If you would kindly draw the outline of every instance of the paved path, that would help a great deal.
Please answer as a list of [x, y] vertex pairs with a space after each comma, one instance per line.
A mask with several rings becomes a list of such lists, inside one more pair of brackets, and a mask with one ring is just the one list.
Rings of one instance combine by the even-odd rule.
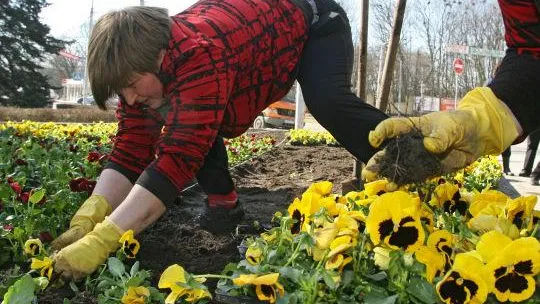
[[[520, 171], [522, 170], [524, 162], [526, 149], [526, 139], [525, 141], [517, 145], [512, 146], [512, 153], [510, 159], [510, 167], [511, 171], [515, 174], [515, 176], [506, 176], [506, 178], [509, 182], [522, 196], [529, 195], [533, 195], [540, 196], [540, 186], [535, 186], [530, 184], [530, 177], [521, 177], [517, 176]], [[540, 160], [540, 149], [536, 155], [534, 165], [536, 165]], [[500, 156], [499, 159], [502, 164], [502, 159]]]

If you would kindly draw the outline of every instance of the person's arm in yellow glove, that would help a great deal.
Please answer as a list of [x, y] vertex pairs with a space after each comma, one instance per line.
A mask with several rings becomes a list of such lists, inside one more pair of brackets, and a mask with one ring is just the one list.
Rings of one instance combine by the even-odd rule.
[[99, 265], [103, 264], [111, 253], [115, 252], [121, 244], [118, 242], [123, 232], [132, 229], [136, 233], [140, 232], [149, 225], [154, 222], [163, 214], [166, 209], [160, 200], [152, 193], [139, 185], [135, 185], [132, 190], [119, 207], [114, 210], [112, 214], [101, 223], [96, 225], [94, 229], [79, 240], [61, 250], [53, 256], [54, 266], [54, 271], [58, 274], [67, 279], [79, 280], [95, 271]]
[[105, 169], [100, 176], [92, 195], [83, 203], [79, 209], [71, 219], [69, 229], [51, 242], [51, 247], [54, 251], [59, 250], [69, 245], [78, 240], [88, 233], [93, 230], [96, 224], [102, 222], [104, 218], [112, 212], [125, 198], [133, 186], [131, 182], [122, 174], [112, 169]]
[[[508, 107], [494, 95], [489, 87], [480, 87], [472, 90], [461, 100], [457, 109], [453, 111], [431, 113], [419, 117], [405, 118], [390, 118], [383, 121], [369, 134], [369, 141], [373, 147], [378, 148], [387, 140], [418, 129], [424, 137], [423, 142], [427, 151], [440, 156], [442, 174], [450, 173], [467, 166], [483, 155], [498, 155], [513, 143], [522, 132], [521, 127]], [[364, 179], [370, 181], [379, 178], [379, 167], [376, 161], [386, 152], [383, 150], [376, 153], [369, 161], [362, 173]]]

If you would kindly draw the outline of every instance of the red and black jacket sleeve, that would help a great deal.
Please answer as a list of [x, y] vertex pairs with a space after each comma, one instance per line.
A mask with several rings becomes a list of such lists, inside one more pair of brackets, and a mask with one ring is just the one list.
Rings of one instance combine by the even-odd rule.
[[116, 116], [119, 122], [110, 157], [108, 162], [105, 168], [113, 169], [121, 173], [134, 183], [147, 166], [155, 159], [155, 145], [159, 137], [163, 123], [163, 120], [158, 112], [140, 104], [129, 106], [120, 95]]
[[196, 173], [202, 165], [205, 157], [214, 142], [220, 128], [233, 84], [234, 73], [227, 65], [225, 50], [205, 41], [183, 52], [182, 56], [171, 65], [164, 64], [166, 69], [174, 69], [176, 78], [167, 85], [167, 89], [170, 106], [156, 150], [157, 157], [143, 172], [136, 183], [147, 189], [159, 198], [166, 204], [173, 201], [185, 184], [194, 177]]

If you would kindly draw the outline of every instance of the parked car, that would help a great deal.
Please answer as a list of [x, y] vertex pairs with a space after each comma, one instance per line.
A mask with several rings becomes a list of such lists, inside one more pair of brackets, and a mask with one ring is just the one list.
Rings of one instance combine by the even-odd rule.
[[258, 129], [267, 127], [282, 128], [294, 128], [295, 122], [295, 113], [296, 109], [295, 94], [295, 87], [293, 87], [284, 98], [272, 104], [265, 109], [255, 120], [253, 124], [253, 128]]
[[95, 101], [92, 95], [87, 95], [89, 96], [82, 97], [77, 100], [77, 103], [83, 105], [95, 105]]
[[[87, 95], [89, 96], [79, 98], [77, 101], [78, 104], [90, 106], [96, 105], [96, 103], [92, 95]], [[106, 101], [107, 106], [110, 108], [116, 108], [118, 105], [118, 96], [115, 95]]]

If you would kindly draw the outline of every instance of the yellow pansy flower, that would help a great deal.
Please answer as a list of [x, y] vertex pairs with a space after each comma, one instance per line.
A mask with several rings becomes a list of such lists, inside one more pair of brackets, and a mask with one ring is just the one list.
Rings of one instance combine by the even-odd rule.
[[320, 182], [314, 183], [309, 186], [309, 188], [305, 191], [315, 193], [321, 196], [326, 196], [330, 194], [333, 187], [333, 183], [329, 181], [324, 181]]
[[386, 193], [381, 195], [371, 204], [369, 214], [366, 220], [366, 226], [373, 244], [376, 245], [383, 243], [392, 249], [402, 249], [408, 252], [413, 252], [424, 243], [425, 233], [420, 220], [420, 202], [418, 197], [411, 197], [408, 193], [401, 191]]
[[40, 276], [44, 277], [46, 276], [50, 280], [52, 275], [53, 269], [53, 261], [52, 259], [48, 257], [44, 257], [43, 260], [41, 260], [37, 258], [32, 258], [30, 268], [36, 270], [40, 270]]
[[471, 203], [469, 207], [469, 211], [473, 217], [479, 215], [482, 210], [487, 207], [493, 204], [497, 206], [504, 207], [509, 198], [508, 196], [501, 192], [496, 190], [487, 190], [481, 193], [477, 193], [473, 195]]
[[486, 282], [483, 278], [485, 274], [484, 266], [481, 260], [475, 254], [461, 253], [456, 255], [455, 261], [452, 268], [435, 287], [442, 302], [449, 304], [460, 303], [483, 303], [487, 300], [488, 286]]
[[427, 243], [427, 247], [438, 252], [444, 257], [445, 261], [445, 269], [448, 269], [450, 267], [452, 258], [454, 243], [454, 236], [448, 230], [440, 229], [442, 230], [437, 230], [431, 233], [428, 237]]
[[301, 232], [306, 230], [306, 228], [310, 221], [309, 217], [311, 216], [311, 201], [307, 198], [312, 198], [304, 194], [302, 197], [302, 200], [295, 198], [292, 204], [290, 204], [288, 208], [288, 212], [291, 217], [294, 221], [291, 227], [291, 234], [297, 234]]
[[256, 294], [259, 300], [263, 301], [267, 301], [270, 303], [275, 303], [278, 297], [283, 297], [284, 293], [284, 289], [282, 285], [278, 282], [279, 277], [279, 273], [272, 273], [268, 274], [262, 275], [261, 276], [253, 274], [243, 274], [238, 277], [233, 279], [233, 283], [237, 286], [250, 285], [256, 285]]
[[376, 195], [381, 195], [385, 193], [390, 192], [387, 187], [389, 182], [385, 179], [381, 179], [383, 180], [378, 180], [364, 184], [364, 194], [368, 197]]
[[429, 204], [443, 209], [447, 213], [452, 214], [457, 211], [458, 211], [460, 215], [466, 215], [468, 207], [468, 203], [462, 198], [458, 186], [451, 182], [447, 181], [438, 185], [434, 190], [433, 195]]
[[40, 239], [30, 239], [25, 242], [24, 251], [26, 253], [32, 256], [36, 256], [40, 254], [43, 248], [43, 245]]
[[508, 202], [506, 209], [507, 217], [518, 229], [527, 228], [522, 226], [524, 222], [528, 224], [528, 222], [532, 222], [533, 211], [538, 199], [536, 195], [530, 196], [521, 196]]
[[146, 300], [150, 295], [148, 288], [141, 286], [136, 287], [132, 286], [131, 285], [128, 289], [126, 294], [122, 296], [121, 303], [124, 304], [144, 304]]
[[432, 248], [426, 246], [422, 246], [415, 252], [415, 256], [417, 260], [425, 265], [426, 269], [425, 277], [428, 282], [433, 282], [434, 278], [439, 276], [443, 273], [445, 269], [446, 261], [445, 256], [438, 251]]
[[[185, 296], [190, 299], [193, 301], [204, 298], [211, 298], [210, 292], [206, 289], [196, 288], [191, 288], [187, 285], [186, 272], [179, 264], [175, 264], [168, 267], [162, 274], [158, 283], [158, 288], [167, 288], [171, 289], [171, 293], [167, 297], [165, 300], [165, 304], [174, 304], [179, 297]], [[202, 278], [197, 280], [200, 284], [206, 279]]]
[[540, 272], [540, 243], [535, 237], [526, 237], [512, 240], [498, 231], [493, 231], [482, 235], [477, 247], [477, 250], [487, 263], [486, 265], [487, 279], [490, 284], [491, 290], [495, 295], [499, 301], [504, 302], [508, 301], [515, 302], [521, 302], [531, 297], [535, 292], [536, 285], [534, 277]]
[[248, 247], [245, 254], [246, 259], [250, 265], [258, 265], [261, 261], [263, 257], [263, 253], [261, 248], [254, 243]]
[[134, 237], [134, 231], [130, 229], [123, 234], [119, 240], [119, 243], [123, 244], [122, 245], [122, 249], [128, 258], [134, 258], [138, 252], [140, 248], [140, 244]]
[[[511, 239], [515, 239], [519, 237], [519, 231], [517, 227], [511, 221], [506, 218], [493, 215], [484, 214], [480, 214], [475, 217], [471, 218], [468, 223], [469, 228], [473, 231], [482, 234], [486, 233], [490, 231], [497, 231], [511, 238]], [[484, 210], [489, 209], [485, 208]]]

